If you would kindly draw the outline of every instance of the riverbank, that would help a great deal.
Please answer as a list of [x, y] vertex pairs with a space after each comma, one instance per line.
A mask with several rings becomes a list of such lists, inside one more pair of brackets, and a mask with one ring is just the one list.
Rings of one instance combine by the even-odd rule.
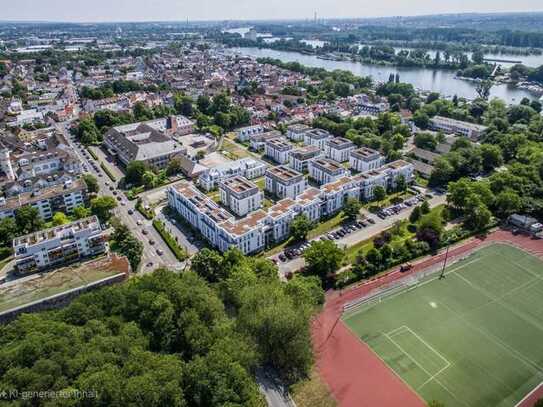
[[[246, 47], [242, 48], [228, 48], [229, 52], [256, 58], [269, 58], [278, 59], [284, 62], [296, 62], [309, 67], [323, 68], [330, 71], [339, 70], [349, 71], [358, 76], [369, 76], [376, 82], [387, 82], [391, 75], [399, 75], [400, 82], [411, 83], [418, 92], [438, 92], [444, 97], [451, 98], [455, 95], [468, 99], [473, 99], [477, 97], [476, 87], [477, 83], [469, 81], [460, 81], [456, 79], [457, 70], [438, 70], [426, 68], [410, 67], [401, 67], [367, 64], [361, 62], [328, 60], [319, 58], [315, 55], [307, 55], [296, 52], [278, 51], [265, 48]], [[517, 103], [525, 97], [532, 100], [540, 98], [528, 90], [518, 88], [511, 84], [499, 83], [491, 89], [490, 97], [497, 97], [508, 103]]]

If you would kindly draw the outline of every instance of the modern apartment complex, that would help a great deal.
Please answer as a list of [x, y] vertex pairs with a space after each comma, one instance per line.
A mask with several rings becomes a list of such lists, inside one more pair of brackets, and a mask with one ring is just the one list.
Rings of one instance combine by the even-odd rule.
[[[307, 188], [303, 175], [283, 166], [268, 169], [266, 173], [266, 189], [282, 198], [272, 206], [265, 210], [260, 209], [250, 212], [240, 219], [221, 208], [210, 198], [200, 192], [190, 182], [168, 188], [168, 197], [169, 205], [204, 236], [212, 245], [222, 251], [226, 251], [229, 247], [237, 247], [245, 254], [257, 252], [269, 245], [287, 239], [290, 233], [290, 226], [296, 215], [305, 214], [311, 221], [317, 221], [325, 216], [331, 215], [342, 209], [348, 197], [352, 197], [361, 200], [372, 199], [374, 188], [378, 185], [388, 189], [394, 188], [401, 175], [408, 184], [413, 180], [413, 165], [403, 160], [399, 160], [367, 173], [343, 177], [317, 188]], [[221, 201], [226, 185], [221, 184]], [[236, 185], [239, 181], [231, 180], [232, 185]], [[245, 190], [253, 191], [252, 185]], [[225, 190], [224, 202], [228, 201]], [[250, 192], [244, 200], [255, 193]], [[278, 195], [275, 191], [280, 191]]]
[[271, 194], [276, 196], [281, 199], [286, 198], [294, 199], [306, 189], [306, 181], [304, 175], [286, 166], [271, 167], [266, 171], [265, 178], [265, 189]]
[[316, 146], [307, 146], [290, 151], [289, 162], [289, 166], [293, 169], [299, 172], [303, 173], [308, 172], [309, 168], [309, 164], [313, 159], [320, 158], [324, 157], [322, 150]]
[[289, 142], [284, 138], [276, 138], [266, 141], [265, 146], [265, 156], [271, 159], [280, 164], [284, 164], [288, 163], [289, 159], [290, 151], [294, 150], [294, 145]]
[[349, 161], [351, 151], [355, 150], [356, 146], [349, 140], [344, 138], [337, 137], [328, 140], [326, 144], [326, 157], [331, 159], [337, 162], [341, 163]]
[[251, 136], [255, 135], [262, 134], [266, 131], [264, 127], [259, 125], [255, 125], [257, 126], [249, 126], [241, 128], [237, 130], [236, 131], [236, 138], [241, 142], [245, 142], [249, 140]]
[[327, 184], [333, 182], [342, 177], [349, 175], [349, 172], [340, 164], [336, 161], [324, 158], [318, 158], [309, 162], [309, 177], [316, 181], [320, 185]]
[[302, 141], [304, 140], [304, 134], [312, 128], [308, 126], [303, 124], [295, 124], [290, 126], [289, 126], [287, 130], [287, 137], [291, 140], [295, 142]]
[[362, 173], [380, 168], [385, 162], [385, 158], [377, 151], [369, 148], [364, 147], [356, 150], [351, 151], [349, 159], [350, 167], [354, 170]]
[[316, 146], [322, 150], [325, 151], [327, 141], [332, 138], [332, 135], [328, 132], [324, 130], [320, 129], [312, 129], [304, 132], [304, 145], [312, 145]]
[[95, 215], [72, 223], [40, 231], [16, 238], [13, 242], [16, 264], [16, 270], [20, 273], [24, 274], [49, 268], [72, 262], [83, 258], [105, 253], [107, 249], [105, 236], [100, 226], [100, 222]]
[[223, 165], [208, 169], [202, 173], [198, 179], [199, 184], [205, 191], [210, 191], [216, 188], [221, 181], [236, 176], [241, 176], [248, 179], [254, 179], [265, 175], [266, 168], [269, 166], [265, 163], [249, 157], [247, 157]]
[[231, 210], [232, 212], [241, 217], [262, 207], [263, 198], [263, 194], [255, 184], [240, 176], [236, 176], [225, 180], [219, 184], [220, 196], [221, 202]]

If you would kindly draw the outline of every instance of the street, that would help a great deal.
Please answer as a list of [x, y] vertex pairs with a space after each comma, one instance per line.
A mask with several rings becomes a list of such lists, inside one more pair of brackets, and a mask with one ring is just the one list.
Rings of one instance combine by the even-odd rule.
[[[63, 126], [59, 125], [59, 130], [63, 132], [70, 146], [82, 162], [88, 169], [85, 171], [96, 177], [100, 188], [99, 195], [104, 196], [111, 196], [119, 203], [118, 207], [114, 209], [113, 214], [117, 217], [129, 228], [132, 233], [143, 245], [143, 250], [142, 259], [138, 271], [145, 272], [150, 272], [159, 267], [166, 267], [173, 270], [180, 270], [184, 267], [184, 263], [179, 262], [153, 226], [151, 221], [144, 218], [135, 208], [135, 201], [129, 201], [125, 196], [123, 192], [117, 189], [117, 185], [104, 173], [97, 162], [98, 171], [93, 168], [92, 163], [94, 160], [89, 154], [87, 159], [83, 153], [85, 146], [78, 147], [72, 139], [67, 127], [68, 123]], [[158, 249], [162, 251], [162, 256], [157, 253]], [[119, 195], [122, 200], [116, 200]], [[132, 216], [128, 212], [129, 210], [133, 212]], [[114, 191], [117, 191], [117, 195], [114, 195]], [[113, 192], [109, 189], [113, 187]], [[124, 201], [124, 205], [120, 204]]]

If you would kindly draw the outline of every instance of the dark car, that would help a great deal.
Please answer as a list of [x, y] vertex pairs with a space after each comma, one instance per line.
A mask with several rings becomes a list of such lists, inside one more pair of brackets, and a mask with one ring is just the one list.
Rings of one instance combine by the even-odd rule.
[[371, 218], [366, 219], [368, 220], [368, 222], [372, 223], [370, 224], [375, 224], [375, 220], [374, 220]]
[[280, 261], [285, 262], [287, 259], [285, 255], [283, 254], [279, 254], [278, 258], [279, 258]]

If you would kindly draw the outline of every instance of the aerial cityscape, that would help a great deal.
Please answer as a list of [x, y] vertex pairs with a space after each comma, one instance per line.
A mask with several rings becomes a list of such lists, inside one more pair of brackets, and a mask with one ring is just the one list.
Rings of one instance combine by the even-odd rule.
[[373, 6], [350, 0], [287, 3], [275, 0], [263, 4], [209, 0], [182, 5], [173, 0], [78, 3], [66, 0], [19, 1], [2, 6], [0, 33], [0, 403], [21, 406], [336, 407], [543, 407], [543, 6], [538, 2], [444, 2], [386, 0]]

